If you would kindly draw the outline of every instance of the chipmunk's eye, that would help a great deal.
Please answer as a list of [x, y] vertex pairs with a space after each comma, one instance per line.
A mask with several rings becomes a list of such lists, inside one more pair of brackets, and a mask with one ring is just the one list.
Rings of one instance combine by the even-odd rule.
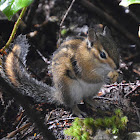
[[105, 52], [101, 51], [103, 52], [100, 52], [100, 57], [104, 59], [106, 59], [106, 55]]

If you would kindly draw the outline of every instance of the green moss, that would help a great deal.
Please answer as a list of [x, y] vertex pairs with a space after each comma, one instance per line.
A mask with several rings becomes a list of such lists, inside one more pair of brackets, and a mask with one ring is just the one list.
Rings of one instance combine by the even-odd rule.
[[114, 115], [111, 117], [106, 117], [104, 118], [105, 119], [99, 118], [95, 120], [92, 118], [88, 118], [82, 119], [76, 118], [72, 124], [72, 126], [64, 131], [65, 134], [69, 136], [71, 136], [75, 139], [80, 140], [89, 140], [92, 135], [99, 129], [103, 129], [107, 131], [108, 133], [113, 134], [119, 134], [120, 131], [124, 131], [126, 127], [128, 120], [126, 116], [123, 116], [122, 110], [118, 109], [116, 110], [115, 111], [115, 115]]

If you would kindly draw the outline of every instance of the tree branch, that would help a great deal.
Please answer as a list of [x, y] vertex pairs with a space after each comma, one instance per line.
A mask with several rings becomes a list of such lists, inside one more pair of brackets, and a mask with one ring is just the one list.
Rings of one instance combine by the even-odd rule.
[[135, 36], [129, 32], [128, 31], [127, 29], [117, 22], [114, 18], [109, 15], [104, 11], [103, 11], [99, 8], [97, 7], [93, 4], [87, 0], [80, 0], [82, 1], [77, 1], [79, 2], [91, 12], [94, 12], [94, 15], [96, 12], [96, 14], [105, 20], [109, 23], [115, 28], [120, 31], [123, 35], [133, 42], [138, 45], [139, 49], [140, 47], [140, 40]]

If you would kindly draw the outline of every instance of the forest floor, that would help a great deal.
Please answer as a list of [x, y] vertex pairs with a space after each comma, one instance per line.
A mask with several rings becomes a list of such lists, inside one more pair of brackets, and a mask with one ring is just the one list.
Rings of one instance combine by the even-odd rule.
[[[100, 8], [102, 13], [105, 12], [119, 23], [119, 25], [112, 22], [97, 11], [93, 11], [92, 8], [88, 8], [89, 5], [84, 3], [84, 0], [80, 2], [75, 1], [70, 10], [71, 11], [67, 11], [71, 3], [71, 0], [36, 0], [28, 9], [20, 28], [19, 29], [17, 35], [22, 34], [26, 34], [31, 45], [29, 53], [27, 57], [27, 65], [28, 69], [31, 73], [31, 76], [36, 78], [52, 86], [52, 78], [49, 72], [48, 67], [51, 60], [51, 56], [58, 46], [59, 42], [61, 42], [68, 36], [77, 36], [75, 35], [85, 36], [88, 27], [91, 27], [97, 24], [107, 25], [111, 30], [112, 35], [116, 42], [117, 43], [121, 58], [120, 67], [119, 71], [123, 77], [121, 83], [115, 83], [111, 85], [104, 85], [97, 96], [93, 98], [93, 101], [98, 102], [97, 109], [96, 110], [89, 108], [89, 106], [83, 103], [79, 104], [80, 109], [86, 112], [90, 118], [103, 118], [106, 116], [112, 116], [114, 111], [118, 108], [122, 110], [123, 114], [128, 117], [128, 124], [125, 133], [126, 135], [131, 132], [140, 132], [140, 61], [140, 44], [136, 43], [127, 33], [123, 32], [120, 27], [124, 28], [137, 39], [137, 36], [139, 25], [137, 20], [130, 15], [125, 13], [125, 11], [122, 7], [118, 6], [118, 0], [113, 1], [109, 0], [107, 3], [103, 0], [93, 3], [96, 7]], [[5, 139], [7, 138], [20, 140], [24, 139], [37, 140], [42, 140], [43, 138], [42, 134], [28, 115], [22, 106], [18, 104], [14, 98], [5, 94], [0, 91], [0, 139]], [[46, 103], [41, 104], [33, 102], [34, 110], [36, 110], [44, 120], [44, 122], [57, 139], [69, 139], [71, 138], [64, 135], [63, 130], [70, 127], [75, 118], [72, 114], [70, 110], [62, 106], [51, 105]], [[10, 22], [2, 16], [0, 18], [0, 28], [1, 26], [0, 32], [1, 48], [5, 44], [10, 35], [12, 29], [17, 15]], [[138, 17], [140, 16], [139, 5], [136, 5], [129, 8]], [[125, 140], [127, 136], [124, 135], [120, 138]], [[63, 17], [67, 13], [66, 19]], [[60, 27], [61, 21], [63, 26]], [[60, 31], [66, 32], [64, 34]]]

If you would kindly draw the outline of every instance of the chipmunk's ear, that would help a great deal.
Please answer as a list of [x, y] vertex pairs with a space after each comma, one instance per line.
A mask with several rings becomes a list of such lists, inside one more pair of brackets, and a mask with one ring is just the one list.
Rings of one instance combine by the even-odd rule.
[[92, 28], [88, 30], [87, 37], [87, 43], [89, 48], [93, 47], [94, 43], [97, 39], [97, 36], [95, 30]]
[[106, 26], [105, 25], [103, 32], [103, 36], [111, 37], [110, 29]]

